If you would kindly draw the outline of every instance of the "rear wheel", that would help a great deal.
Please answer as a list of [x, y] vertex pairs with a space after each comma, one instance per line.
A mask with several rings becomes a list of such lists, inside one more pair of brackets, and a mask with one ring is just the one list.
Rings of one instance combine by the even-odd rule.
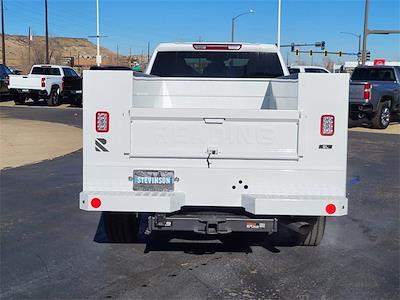
[[[315, 246], [319, 245], [322, 240], [324, 234], [326, 221], [326, 217], [307, 217], [305, 218], [292, 218], [288, 220], [287, 219], [283, 221], [287, 225], [278, 223], [278, 231], [272, 235], [272, 243], [277, 246]], [[304, 233], [299, 233], [304, 230], [293, 230], [294, 227], [286, 226], [291, 223], [299, 223], [304, 224], [304, 227], [308, 229]]]
[[50, 106], [58, 106], [60, 104], [59, 101], [60, 100], [59, 89], [58, 87], [54, 87], [56, 88], [52, 88], [49, 96], [47, 100], [47, 104]]
[[140, 220], [136, 214], [137, 213], [119, 212], [104, 212], [103, 217], [107, 238], [110, 242], [123, 243], [129, 243], [135, 241], [139, 230]]
[[15, 94], [17, 95], [13, 95], [14, 101], [15, 104], [17, 105], [21, 105], [25, 104], [27, 97], [24, 95], [23, 95]]
[[297, 244], [304, 246], [315, 246], [319, 245], [322, 240], [324, 234], [326, 222], [326, 217], [316, 217], [314, 218], [309, 220], [310, 226], [311, 224], [311, 229], [308, 233], [307, 235], [299, 237], [299, 243]]
[[382, 102], [378, 104], [378, 109], [375, 115], [372, 119], [372, 124], [373, 128], [382, 129], [383, 129], [387, 128], [390, 122], [390, 114], [391, 114], [390, 110], [390, 106], [388, 102]]

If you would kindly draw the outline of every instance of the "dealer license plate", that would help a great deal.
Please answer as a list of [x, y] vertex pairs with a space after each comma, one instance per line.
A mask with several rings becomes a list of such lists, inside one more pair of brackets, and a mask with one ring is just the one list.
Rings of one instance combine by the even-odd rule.
[[174, 191], [174, 171], [156, 170], [133, 170], [133, 190], [138, 191]]

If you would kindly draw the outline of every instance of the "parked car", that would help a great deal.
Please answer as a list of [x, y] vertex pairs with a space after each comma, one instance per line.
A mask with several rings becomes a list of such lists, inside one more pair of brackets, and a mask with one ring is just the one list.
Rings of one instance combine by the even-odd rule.
[[349, 117], [354, 120], [360, 119], [365, 117], [372, 122], [373, 128], [384, 129], [389, 125], [392, 115], [400, 113], [400, 66], [386, 66], [360, 66], [355, 68], [350, 78], [349, 101]]
[[26, 100], [30, 98], [36, 101], [43, 99], [47, 102], [48, 105], [59, 105], [63, 100], [67, 100], [76, 104], [80, 104], [82, 100], [82, 78], [77, 74], [73, 68], [67, 66], [49, 65], [34, 65], [28, 75], [9, 75], [9, 86], [10, 92], [14, 94], [16, 104], [24, 104]]
[[288, 68], [290, 74], [303, 73], [330, 73], [328, 70], [322, 67], [316, 66], [291, 66]]
[[10, 98], [10, 92], [8, 88], [9, 79], [9, 75], [13, 74], [12, 73], [10, 69], [6, 66], [4, 64], [0, 64], [0, 98], [1, 100]]
[[[80, 194], [80, 209], [103, 213], [106, 234], [110, 241], [121, 242], [133, 241], [140, 228], [148, 227], [144, 233], [190, 232], [201, 235], [219, 236], [237, 232], [266, 236], [290, 229], [296, 238], [292, 241], [298, 245], [315, 246], [321, 242], [324, 232], [326, 218], [347, 215], [346, 178], [349, 74], [298, 74], [298, 79], [288, 78], [289, 73], [278, 49], [273, 45], [226, 43], [167, 43], [157, 47], [144, 74], [134, 72], [93, 70], [84, 71], [85, 103], [83, 110], [83, 190]], [[147, 223], [139, 225], [141, 219]]]

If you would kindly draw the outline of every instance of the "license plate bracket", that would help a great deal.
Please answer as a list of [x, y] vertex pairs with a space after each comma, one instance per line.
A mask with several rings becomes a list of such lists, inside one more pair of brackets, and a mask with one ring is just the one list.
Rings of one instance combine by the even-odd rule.
[[168, 170], [133, 170], [133, 191], [150, 191], [169, 192], [174, 191], [174, 171]]

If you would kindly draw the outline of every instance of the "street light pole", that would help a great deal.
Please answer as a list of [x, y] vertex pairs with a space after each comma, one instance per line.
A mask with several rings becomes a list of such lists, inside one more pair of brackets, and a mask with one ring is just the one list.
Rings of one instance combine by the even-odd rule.
[[245, 12], [238, 15], [232, 18], [231, 29], [231, 42], [234, 42], [235, 24], [235, 20], [241, 16], [253, 13], [255, 12], [255, 11], [251, 9], [247, 12]]
[[100, 49], [100, 41], [99, 24], [99, 0], [96, 0], [96, 41], [97, 47], [96, 64], [98, 66], [100, 66], [101, 62]]
[[278, 20], [277, 37], [277, 46], [278, 50], [280, 50], [281, 38], [281, 0], [278, 0]]
[[[361, 49], [361, 36], [360, 34], [356, 34], [351, 32], [339, 32], [342, 34], [346, 34], [354, 36], [358, 38], [358, 53], [360, 53]], [[359, 62], [359, 59], [358, 60]]]

